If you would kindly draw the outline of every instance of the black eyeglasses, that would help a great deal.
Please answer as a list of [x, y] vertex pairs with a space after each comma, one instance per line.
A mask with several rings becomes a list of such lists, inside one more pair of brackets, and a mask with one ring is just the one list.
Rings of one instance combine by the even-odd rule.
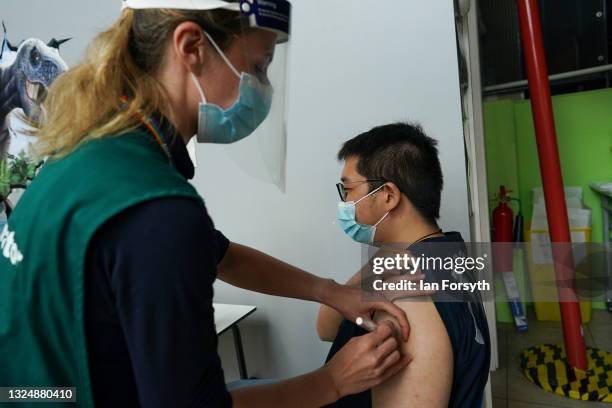
[[356, 184], [354, 183], [360, 184], [368, 182], [379, 182], [384, 183], [388, 181], [384, 179], [365, 179], [367, 180], [351, 181], [344, 183], [337, 183], [336, 186], [339, 194], [342, 201], [345, 202], [348, 194], [345, 188], [345, 184]]

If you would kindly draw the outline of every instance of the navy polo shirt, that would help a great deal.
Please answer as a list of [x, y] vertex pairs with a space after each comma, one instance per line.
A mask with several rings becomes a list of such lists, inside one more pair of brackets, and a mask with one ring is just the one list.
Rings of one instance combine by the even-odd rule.
[[[220, 359], [217, 353], [217, 341], [212, 303], [213, 297], [213, 283], [216, 278], [217, 268], [229, 245], [228, 239], [217, 231], [203, 204], [187, 198], [162, 198], [143, 203], [123, 211], [100, 228], [89, 244], [85, 267], [85, 325], [91, 383], [96, 407], [231, 407], [231, 398], [226, 388]], [[194, 168], [183, 141], [166, 121], [164, 135], [177, 135], [167, 139], [175, 167], [187, 180], [194, 176]]]

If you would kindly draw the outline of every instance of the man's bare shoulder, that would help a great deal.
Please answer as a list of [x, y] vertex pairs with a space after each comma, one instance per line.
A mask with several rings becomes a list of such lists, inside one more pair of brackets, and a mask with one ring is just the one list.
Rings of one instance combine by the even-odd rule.
[[[420, 299], [415, 301], [396, 302], [407, 314], [411, 329], [409, 340], [403, 343], [401, 349], [403, 353], [410, 355], [413, 359], [408, 367], [392, 378], [374, 389], [372, 395], [374, 408], [378, 408], [402, 406], [421, 407], [447, 407], [453, 379], [453, 357], [452, 346], [447, 331], [434, 303], [429, 299]], [[378, 322], [392, 318], [387, 315], [378, 314], [375, 318]]]

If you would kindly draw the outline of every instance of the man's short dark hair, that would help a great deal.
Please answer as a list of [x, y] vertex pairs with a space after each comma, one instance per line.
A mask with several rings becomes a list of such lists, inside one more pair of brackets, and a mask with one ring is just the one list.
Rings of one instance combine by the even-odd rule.
[[[427, 221], [435, 225], [439, 214], [443, 177], [438, 156], [437, 141], [427, 136], [418, 124], [402, 123], [394, 123], [387, 125], [376, 127], [344, 143], [338, 154], [338, 160], [344, 160], [355, 156], [358, 160], [357, 169], [366, 179], [383, 179], [395, 183], [399, 189], [410, 201]], [[370, 183], [370, 189], [377, 187], [381, 183]]]

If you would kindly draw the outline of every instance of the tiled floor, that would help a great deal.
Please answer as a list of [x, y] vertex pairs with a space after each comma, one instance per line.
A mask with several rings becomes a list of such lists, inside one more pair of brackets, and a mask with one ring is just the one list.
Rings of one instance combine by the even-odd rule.
[[[492, 373], [492, 384], [493, 408], [548, 408], [553, 407], [600, 408], [612, 408], [612, 403], [589, 402], [577, 401], [546, 392], [527, 380], [519, 369], [518, 357], [523, 350], [534, 345], [544, 343], [550, 343], [563, 344], [563, 339], [561, 325], [555, 322], [540, 322], [536, 320], [532, 309], [529, 309], [529, 331], [525, 333], [517, 333], [512, 324], [497, 323], [498, 334], [500, 365], [499, 369]], [[602, 310], [594, 310], [592, 319], [589, 324], [584, 325], [586, 345], [612, 352], [612, 314]]]

